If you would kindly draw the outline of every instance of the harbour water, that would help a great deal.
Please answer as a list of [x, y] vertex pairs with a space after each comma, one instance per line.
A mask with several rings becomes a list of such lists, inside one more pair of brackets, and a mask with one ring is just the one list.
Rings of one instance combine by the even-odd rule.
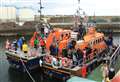
[[[32, 82], [32, 81], [26, 73], [22, 73], [14, 69], [12, 69], [9, 67], [9, 63], [7, 62], [6, 57], [4, 53], [4, 46], [6, 38], [4, 37], [0, 37], [0, 82]], [[31, 73], [36, 82], [62, 82], [62, 81], [58, 79], [54, 79], [42, 74], [41, 73], [39, 69], [36, 71]], [[120, 42], [120, 36], [119, 35], [115, 35], [114, 38], [114, 42], [115, 44], [119, 44]], [[9, 37], [9, 39], [13, 39], [13, 37]]]
[[[7, 60], [6, 59], [5, 52], [4, 51], [4, 47], [5, 41], [7, 38], [8, 37], [4, 38], [6, 37], [0, 37], [0, 82], [33, 82], [30, 78], [26, 73], [22, 73], [16, 70], [9, 67], [9, 64]], [[41, 74], [41, 72], [39, 68], [38, 70], [31, 73], [31, 74], [35, 80], [35, 82], [61, 82], [63, 81], [59, 81], [58, 79], [53, 79], [48, 77], [48, 76]], [[15, 39], [13, 37], [9, 37], [9, 39]], [[30, 37], [26, 38], [29, 39], [29, 38]]]

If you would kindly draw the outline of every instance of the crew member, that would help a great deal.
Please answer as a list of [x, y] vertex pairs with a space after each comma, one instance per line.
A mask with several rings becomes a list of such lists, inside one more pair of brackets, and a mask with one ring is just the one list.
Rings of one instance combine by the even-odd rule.
[[101, 67], [103, 79], [105, 82], [106, 77], [108, 77], [109, 69], [108, 71], [108, 66], [106, 62], [106, 60], [104, 60], [102, 68]]
[[53, 43], [52, 45], [51, 43], [50, 50], [50, 55], [57, 56], [58, 54], [58, 48], [56, 44], [57, 43]]
[[45, 51], [45, 42], [42, 38], [40, 41], [40, 44], [42, 49], [42, 53], [46, 52]]
[[8, 39], [7, 39], [5, 48], [9, 50], [10, 48], [10, 43]]
[[22, 49], [23, 41], [22, 37], [18, 39], [17, 44], [18, 47], [21, 51]]
[[34, 40], [34, 48], [37, 49], [38, 49], [39, 41], [37, 38]]
[[28, 46], [25, 41], [24, 44], [22, 46], [22, 50], [24, 53], [28, 53]]

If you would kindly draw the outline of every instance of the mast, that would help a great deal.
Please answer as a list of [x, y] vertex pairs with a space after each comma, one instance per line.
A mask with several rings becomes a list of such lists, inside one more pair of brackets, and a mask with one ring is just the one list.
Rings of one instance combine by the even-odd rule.
[[82, 23], [81, 22], [80, 10], [82, 10], [80, 7], [80, 0], [78, 0], [78, 7], [75, 14], [75, 27], [79, 27], [77, 26]]
[[81, 17], [80, 12], [81, 14], [80, 10], [82, 10], [80, 7], [80, 0], [78, 0], [78, 8], [77, 12], [78, 18], [78, 24], [81, 23]]
[[[39, 4], [39, 11], [38, 9], [39, 16], [39, 20], [37, 25], [35, 26], [36, 32], [41, 33], [42, 23], [42, 9], [43, 9], [42, 5], [42, 1], [40, 0], [38, 4]], [[39, 30], [39, 28], [40, 28], [40, 29]]]
[[94, 11], [93, 21], [95, 25], [96, 22], [96, 16]]
[[39, 5], [39, 11], [38, 9], [40, 19], [39, 20], [40, 23], [42, 19], [42, 9], [43, 9], [42, 5], [42, 1], [40, 0]]

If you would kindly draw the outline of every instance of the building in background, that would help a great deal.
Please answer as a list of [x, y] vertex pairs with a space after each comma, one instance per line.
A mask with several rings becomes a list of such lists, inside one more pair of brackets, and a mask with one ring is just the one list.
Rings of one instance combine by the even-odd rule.
[[16, 12], [17, 14], [16, 9], [15, 7], [8, 6], [6, 7], [0, 7], [0, 22], [15, 22], [16, 20]]
[[19, 8], [19, 13], [18, 17], [19, 15], [18, 19], [19, 17], [19, 22], [32, 21], [34, 21], [34, 11], [32, 9], [28, 8], [22, 8], [20, 10]]
[[[46, 15], [48, 16], [41, 15], [41, 19], [45, 22], [47, 23], [47, 21], [48, 23], [51, 18], [52, 17], [54, 16], [50, 16]], [[34, 15], [34, 21], [39, 22], [40, 22], [40, 15]]]
[[[33, 11], [31, 8], [24, 8], [26, 7], [22, 8], [18, 8], [11, 6], [3, 6], [5, 7], [0, 7], [0, 22], [9, 22], [22, 23], [22, 24], [27, 21], [40, 21], [40, 17], [39, 15], [35, 15], [34, 9]], [[43, 20], [46, 22], [51, 23], [74, 23], [75, 21], [75, 17], [72, 15], [41, 15]], [[88, 22], [92, 22], [94, 21], [94, 17], [95, 17], [96, 21], [96, 23], [107, 22], [119, 22], [120, 20], [120, 16], [92, 16], [88, 16], [88, 20], [89, 18]]]

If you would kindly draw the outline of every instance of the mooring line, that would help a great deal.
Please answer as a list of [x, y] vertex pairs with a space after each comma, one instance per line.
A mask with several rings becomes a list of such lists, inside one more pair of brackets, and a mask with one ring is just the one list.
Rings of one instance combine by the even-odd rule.
[[21, 60], [22, 64], [26, 71], [29, 76], [33, 82], [36, 82], [34, 78], [32, 76], [28, 70], [21, 57], [20, 58], [20, 62]]

